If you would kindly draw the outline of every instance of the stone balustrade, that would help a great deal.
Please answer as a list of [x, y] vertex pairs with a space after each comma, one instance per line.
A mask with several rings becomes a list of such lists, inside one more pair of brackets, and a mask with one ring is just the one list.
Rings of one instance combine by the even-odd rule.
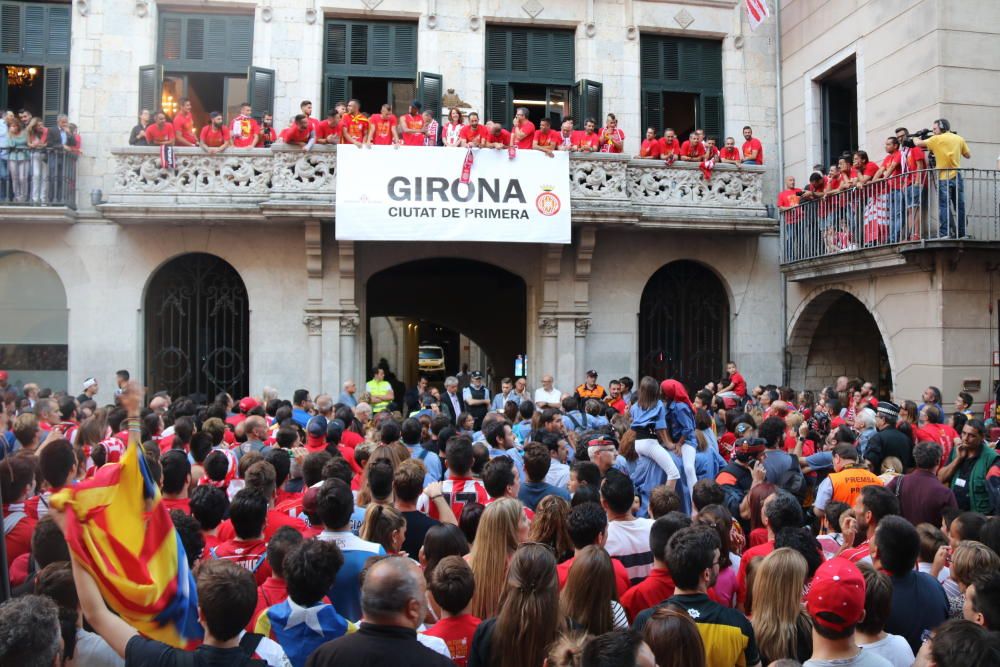
[[[107, 202], [99, 206], [104, 216], [121, 222], [178, 221], [247, 221], [255, 219], [334, 218], [337, 161], [335, 147], [317, 146], [309, 151], [276, 145], [270, 149], [244, 150], [233, 149], [211, 156], [198, 149], [176, 148], [176, 169], [162, 169], [157, 147], [132, 147], [113, 151], [114, 171]], [[696, 163], [676, 163], [668, 168], [661, 160], [636, 160], [623, 156], [603, 154], [574, 154], [569, 161], [573, 218], [583, 223], [627, 224], [774, 231], [776, 222], [768, 216], [762, 199], [764, 167], [716, 165], [709, 180], [704, 178]]]

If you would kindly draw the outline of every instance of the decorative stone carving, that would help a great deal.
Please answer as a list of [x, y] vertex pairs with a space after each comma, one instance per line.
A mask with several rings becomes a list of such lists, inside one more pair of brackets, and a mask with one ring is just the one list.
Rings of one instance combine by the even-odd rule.
[[135, 14], [140, 18], [145, 18], [149, 13], [149, 0], [135, 0]]
[[539, 0], [529, 0], [522, 5], [522, 10], [533, 19], [537, 17], [544, 9], [544, 7]]
[[640, 204], [720, 206], [728, 208], [762, 206], [762, 173], [734, 169], [724, 170], [717, 167], [713, 172], [710, 180], [704, 180], [701, 170], [659, 167], [634, 167], [629, 169], [628, 192], [631, 200]]
[[362, 2], [368, 10], [373, 10], [377, 8], [382, 2], [382, 0], [362, 0]]
[[202, 154], [178, 155], [175, 170], [163, 169], [160, 165], [159, 154], [146, 154], [138, 155], [118, 155], [116, 173], [116, 187], [127, 193], [149, 192], [153, 193], [168, 192], [235, 195], [240, 194], [265, 194], [271, 190], [271, 158], [267, 156], [210, 156]]
[[558, 323], [556, 318], [552, 316], [543, 316], [539, 318], [538, 323], [539, 329], [542, 336], [556, 336], [557, 333]]
[[270, 6], [266, 6], [261, 9], [261, 20], [266, 23], [271, 22], [273, 15], [273, 11]]
[[354, 314], [345, 314], [340, 316], [340, 324], [341, 334], [352, 336], [356, 334], [360, 326], [360, 318]]
[[688, 10], [686, 8], [680, 10], [674, 17], [675, 22], [683, 29], [687, 29], [695, 20]]
[[571, 191], [572, 197], [592, 198], [605, 200], [610, 199], [624, 199], [626, 192], [626, 165], [625, 161], [609, 160], [588, 160], [585, 158], [571, 161]]
[[584, 337], [586, 336], [592, 323], [591, 318], [587, 317], [575, 319], [575, 331], [577, 336]]
[[322, 334], [322, 317], [318, 315], [310, 315], [304, 315], [302, 322], [306, 325], [309, 336], [317, 336]]
[[470, 104], [466, 102], [457, 94], [453, 88], [448, 88], [446, 93], [442, 98], [442, 108], [449, 108], [453, 107], [457, 108], [471, 108]]
[[334, 151], [313, 152], [291, 151], [276, 151], [273, 158], [274, 166], [272, 183], [275, 190], [302, 192], [321, 192], [328, 193], [332, 196], [335, 192], [336, 178], [336, 155]]
[[90, 4], [89, 0], [77, 0], [77, 7], [78, 13], [82, 16], [88, 16], [90, 9]]

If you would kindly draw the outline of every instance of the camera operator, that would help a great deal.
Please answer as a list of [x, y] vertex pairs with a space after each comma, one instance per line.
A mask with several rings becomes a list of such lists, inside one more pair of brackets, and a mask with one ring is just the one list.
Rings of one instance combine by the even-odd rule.
[[[939, 238], [948, 236], [953, 220], [957, 238], [966, 237], [966, 225], [963, 180], [960, 170], [962, 157], [971, 158], [971, 154], [964, 138], [950, 130], [950, 123], [942, 118], [933, 122], [930, 137], [924, 129], [913, 141], [914, 145], [930, 149], [934, 156], [938, 172], [939, 226]], [[956, 215], [951, 214], [951, 202], [955, 203]]]
[[923, 150], [915, 145], [906, 127], [901, 127], [894, 130], [899, 143], [902, 156], [901, 164], [903, 173], [908, 174], [903, 191], [904, 206], [906, 210], [907, 221], [906, 238], [919, 238], [920, 222], [920, 208], [925, 202], [926, 173], [919, 173], [928, 168], [927, 158]]
[[799, 233], [798, 224], [803, 218], [802, 210], [798, 208], [804, 191], [796, 187], [795, 176], [788, 176], [785, 180], [786, 189], [779, 193], [777, 200], [778, 209], [785, 214], [783, 218], [786, 233], [785, 246], [785, 254], [789, 262], [798, 258]]

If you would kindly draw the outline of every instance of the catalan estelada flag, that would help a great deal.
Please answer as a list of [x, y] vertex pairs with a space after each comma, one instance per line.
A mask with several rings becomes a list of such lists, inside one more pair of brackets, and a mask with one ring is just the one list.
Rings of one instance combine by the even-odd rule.
[[66, 538], [74, 557], [95, 579], [108, 606], [145, 636], [182, 648], [188, 640], [200, 638], [203, 632], [198, 622], [196, 587], [182, 544], [160, 495], [156, 482], [151, 477], [135, 435], [130, 435], [130, 441], [119, 462], [103, 465], [93, 477], [53, 495], [50, 502], [53, 507], [66, 510]]

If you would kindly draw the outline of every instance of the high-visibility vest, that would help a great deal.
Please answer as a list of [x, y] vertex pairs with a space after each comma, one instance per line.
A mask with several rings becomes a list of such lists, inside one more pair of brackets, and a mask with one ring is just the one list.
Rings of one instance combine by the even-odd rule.
[[871, 485], [883, 486], [881, 479], [871, 472], [864, 468], [857, 468], [851, 467], [828, 475], [832, 485], [832, 501], [841, 502], [853, 507], [856, 499], [863, 487]]

